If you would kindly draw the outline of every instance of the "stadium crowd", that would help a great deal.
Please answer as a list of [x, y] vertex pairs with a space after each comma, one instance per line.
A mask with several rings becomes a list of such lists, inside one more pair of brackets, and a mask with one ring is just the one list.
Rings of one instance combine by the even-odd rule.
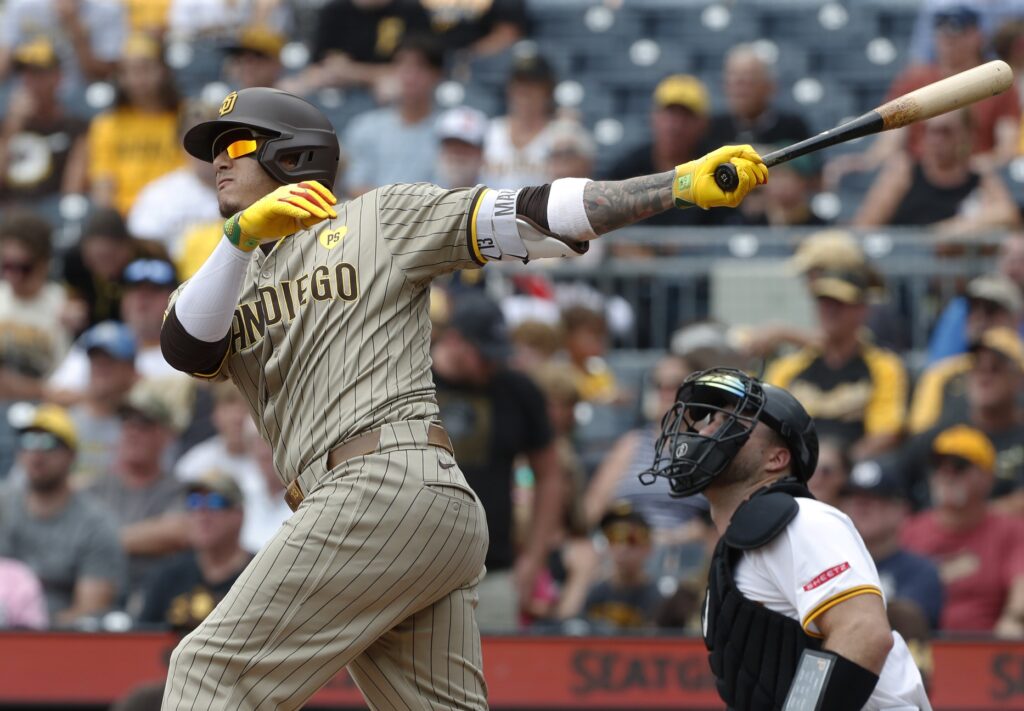
[[[724, 143], [752, 143], [763, 151], [805, 138], [818, 128], [780, 102], [776, 68], [751, 35], [722, 54], [716, 85], [684, 71], [664, 72], [642, 87], [644, 119], [620, 143], [603, 139], [571, 99], [540, 31], [535, 2], [492, 1], [307, 0], [5, 0], [0, 21], [0, 233], [0, 628], [57, 629], [146, 628], [190, 629], [207, 614], [289, 512], [270, 452], [233, 385], [195, 382], [170, 369], [159, 350], [160, 327], [169, 294], [199, 267], [222, 235], [211, 166], [184, 154], [179, 137], [195, 122], [214, 116], [229, 89], [276, 85], [334, 109], [344, 157], [334, 192], [351, 197], [392, 181], [518, 187], [570, 176], [622, 178], [670, 169]], [[811, 487], [817, 497], [844, 510], [859, 528], [882, 575], [894, 627], [921, 644], [938, 633], [1024, 637], [1024, 243], [1019, 202], [1005, 176], [1022, 147], [1020, 93], [1010, 92], [844, 152], [826, 164], [813, 155], [772, 168], [769, 184], [737, 210], [676, 210], [649, 221], [678, 231], [678, 248], [610, 239], [579, 261], [592, 271], [616, 261], [684, 253], [688, 228], [816, 228], [787, 260], [817, 318], [813, 328], [776, 324], [678, 323], [665, 352], [647, 352], [637, 379], [614, 368], [618, 338], [637, 323], [634, 304], [532, 267], [464, 272], [435, 285], [431, 308], [437, 400], [461, 467], [486, 508], [491, 539], [478, 616], [483, 631], [633, 632], [658, 629], [697, 634], [706, 567], [716, 537], [702, 496], [671, 499], [666, 482], [643, 486], [637, 475], [651, 464], [659, 422], [688, 373], [720, 364], [752, 369], [793, 392], [816, 419], [823, 449]], [[997, 229], [1002, 236], [993, 272], [952, 276], [961, 293], [937, 309], [927, 350], [909, 348], [907, 315], [887, 299], [883, 270], [866, 255], [857, 227], [917, 225], [935, 236], [936, 251]], [[928, 2], [921, 5], [904, 67], [891, 67], [891, 97], [998, 56], [1024, 71], [1024, 2]], [[861, 186], [854, 208], [841, 218], [811, 198], [852, 184]], [[502, 69], [500, 102], [455, 92], [497, 68]], [[629, 1], [587, 4], [628, 20]], [[212, 82], [196, 82], [200, 60], [214, 68]]]

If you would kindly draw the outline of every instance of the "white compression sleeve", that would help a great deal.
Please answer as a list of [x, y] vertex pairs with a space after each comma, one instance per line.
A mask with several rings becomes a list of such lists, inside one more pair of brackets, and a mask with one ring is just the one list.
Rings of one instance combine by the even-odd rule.
[[220, 341], [231, 328], [234, 311], [237, 305], [243, 282], [252, 254], [240, 250], [223, 237], [211, 255], [183, 288], [174, 305], [176, 317], [187, 333], [200, 340], [213, 343]]
[[585, 187], [591, 180], [580, 178], [564, 178], [553, 181], [550, 186], [547, 209], [548, 225], [551, 231], [564, 238], [575, 240], [588, 240], [597, 238], [588, 218], [583, 197]]

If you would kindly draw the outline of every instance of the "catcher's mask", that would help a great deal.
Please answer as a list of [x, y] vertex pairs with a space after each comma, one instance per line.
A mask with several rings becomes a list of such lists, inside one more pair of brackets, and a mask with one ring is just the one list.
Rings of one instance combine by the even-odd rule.
[[[726, 469], [749, 439], [758, 422], [762, 422], [781, 436], [792, 454], [791, 474], [804, 483], [813, 473], [817, 463], [818, 443], [813, 421], [794, 397], [785, 390], [761, 382], [738, 370], [719, 368], [693, 373], [677, 390], [676, 402], [663, 418], [661, 434], [655, 445], [655, 458], [652, 468], [640, 474], [642, 483], [651, 484], [660, 476], [669, 479], [671, 496], [682, 497], [702, 491], [712, 480]], [[715, 429], [702, 434], [699, 430], [707, 428], [707, 422], [717, 418], [722, 421]]]
[[257, 161], [274, 179], [283, 184], [315, 179], [331, 189], [338, 167], [340, 148], [335, 131], [330, 121], [318, 108], [301, 98], [280, 90], [262, 87], [256, 87], [233, 92], [225, 98], [220, 108], [218, 118], [197, 124], [187, 131], [183, 141], [185, 150], [200, 160], [212, 163], [218, 152], [226, 147], [220, 139], [225, 136], [240, 137], [235, 129], [248, 129], [250, 139], [260, 138], [265, 139], [253, 152]]

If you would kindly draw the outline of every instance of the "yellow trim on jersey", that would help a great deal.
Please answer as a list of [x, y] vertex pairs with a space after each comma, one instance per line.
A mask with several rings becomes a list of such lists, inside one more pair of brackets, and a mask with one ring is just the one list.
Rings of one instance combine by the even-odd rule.
[[209, 380], [215, 378], [220, 374], [231, 352], [231, 345], [229, 344], [222, 359], [217, 368], [212, 373], [205, 374], [193, 372], [189, 374], [192, 376], [200, 379]]
[[887, 434], [896, 434], [902, 430], [906, 416], [908, 393], [907, 375], [901, 360], [895, 353], [870, 345], [866, 345], [862, 348], [861, 355], [869, 371], [872, 383], [871, 396], [864, 413], [864, 431], [866, 435]]
[[942, 407], [947, 386], [952, 379], [969, 370], [971, 362], [970, 354], [961, 354], [945, 358], [926, 369], [919, 379], [912, 398], [908, 420], [908, 430], [910, 434], [918, 434], [936, 425], [942, 413]]
[[767, 369], [764, 381], [772, 385], [783, 388], [787, 388], [797, 376], [807, 369], [821, 353], [817, 349], [805, 348], [794, 353], [780, 357], [772, 362]]
[[478, 245], [477, 224], [477, 220], [480, 208], [482, 204], [484, 195], [490, 190], [485, 187], [477, 196], [470, 215], [470, 244], [472, 255], [475, 261], [482, 265], [488, 262], [481, 252]]
[[873, 594], [883, 597], [881, 590], [875, 586], [869, 585], [861, 585], [838, 593], [823, 601], [816, 606], [804, 619], [801, 624], [804, 632], [813, 637], [820, 638], [825, 637], [819, 633], [813, 632], [808, 629], [811, 623], [826, 611], [839, 604], [854, 597], [865, 594]]

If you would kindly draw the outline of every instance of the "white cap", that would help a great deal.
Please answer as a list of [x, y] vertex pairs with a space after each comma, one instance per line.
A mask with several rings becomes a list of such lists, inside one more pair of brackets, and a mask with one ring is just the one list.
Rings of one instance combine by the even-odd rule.
[[483, 112], [469, 107], [462, 106], [451, 109], [443, 113], [439, 118], [436, 125], [436, 132], [439, 140], [456, 139], [477, 146], [482, 146], [486, 135], [489, 119]]

